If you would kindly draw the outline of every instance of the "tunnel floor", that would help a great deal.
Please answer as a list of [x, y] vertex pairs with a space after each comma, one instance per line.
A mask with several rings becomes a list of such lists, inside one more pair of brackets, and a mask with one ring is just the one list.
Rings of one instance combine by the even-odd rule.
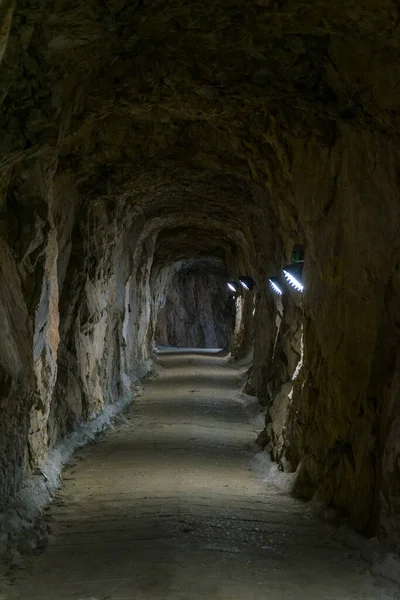
[[355, 553], [332, 539], [333, 528], [313, 520], [304, 503], [293, 499], [272, 484], [267, 484], [254, 466], [254, 450], [249, 450], [257, 434], [254, 419], [237, 389], [238, 372], [220, 354], [181, 352], [161, 354], [164, 369], [159, 377], [148, 383], [144, 394], [121, 416], [118, 424], [77, 454], [65, 473], [63, 485], [47, 514], [51, 534], [47, 547], [41, 554], [29, 558], [15, 574], [11, 597], [20, 599], [65, 600], [218, 599], [229, 600], [290, 599], [325, 600], [386, 599], [395, 597], [383, 581], [375, 579]]

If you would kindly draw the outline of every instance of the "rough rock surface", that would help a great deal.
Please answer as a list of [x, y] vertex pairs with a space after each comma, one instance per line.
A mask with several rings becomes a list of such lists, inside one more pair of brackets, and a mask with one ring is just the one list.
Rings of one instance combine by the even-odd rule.
[[[181, 261], [207, 256], [222, 260], [231, 275], [250, 272], [258, 283], [255, 292], [240, 299], [232, 347], [233, 355], [242, 357], [254, 346], [254, 358], [246, 389], [260, 397], [267, 410], [265, 441], [281, 467], [299, 471], [298, 492], [340, 507], [360, 531], [377, 534], [395, 549], [400, 543], [399, 353], [400, 95], [399, 4], [393, 0], [316, 0], [297, 3], [274, 0], [153, 1], [89, 0], [83, 3], [32, 0], [0, 3], [0, 427], [0, 501], [16, 497], [26, 477], [45, 462], [48, 450], [83, 421], [100, 413], [149, 369], [157, 316], [171, 273]], [[277, 324], [277, 306], [267, 287], [267, 278], [289, 261], [292, 243], [305, 243], [305, 293], [300, 308], [292, 298], [286, 299]], [[303, 359], [298, 370], [300, 329]]]
[[224, 348], [228, 346], [231, 338], [235, 314], [235, 300], [227, 291], [227, 285], [228, 275], [225, 269], [211, 269], [207, 263], [202, 263], [179, 271], [172, 276], [165, 298], [165, 303], [158, 313], [155, 340], [162, 345], [191, 348]]

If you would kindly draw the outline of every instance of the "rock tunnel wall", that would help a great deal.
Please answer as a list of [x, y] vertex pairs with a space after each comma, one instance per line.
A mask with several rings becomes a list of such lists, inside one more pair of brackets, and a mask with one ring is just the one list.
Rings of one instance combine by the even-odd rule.
[[[1, 292], [2, 324], [6, 335], [2, 337], [2, 404], [4, 417], [1, 421], [1, 443], [5, 451], [1, 455], [1, 492], [3, 500], [19, 490], [23, 477], [45, 463], [49, 449], [81, 423], [98, 415], [108, 403], [112, 403], [125, 394], [132, 394], [134, 385], [151, 367], [148, 345], [142, 339], [142, 329], [136, 325], [144, 320], [138, 308], [148, 304], [148, 257], [145, 261], [135, 253], [133, 227], [121, 231], [109, 206], [100, 201], [89, 208], [82, 207], [76, 190], [68, 179], [55, 177], [47, 188], [42, 178], [42, 194], [49, 194], [41, 201], [39, 188], [31, 191], [38, 194], [31, 212], [13, 196], [8, 198], [8, 218], [1, 221], [9, 242], [2, 241], [1, 270]], [[142, 286], [131, 286], [134, 276], [141, 278]], [[14, 237], [20, 227], [25, 232], [21, 240]], [[79, 225], [74, 219], [79, 212]]]
[[190, 270], [185, 271], [181, 270], [173, 275], [165, 299], [165, 303], [158, 313], [155, 340], [162, 345], [195, 348], [224, 348], [229, 346], [232, 333], [235, 315], [235, 306], [233, 298], [227, 291], [227, 285], [228, 275], [226, 271], [214, 272], [210, 270], [205, 272]]
[[[398, 349], [398, 321], [392, 311], [389, 315], [386, 294], [391, 296], [392, 282], [398, 267], [399, 204], [398, 153], [396, 145], [378, 135], [344, 128], [334, 149], [333, 160], [321, 160], [313, 197], [326, 197], [331, 189], [331, 196], [324, 222], [320, 222], [320, 211], [310, 199], [310, 191], [303, 185], [297, 188], [304, 221], [309, 219], [315, 225], [307, 233], [309, 258], [307, 278], [311, 281], [305, 311], [304, 362], [307, 366], [297, 384], [299, 388], [292, 408], [293, 422], [303, 423], [303, 433], [298, 436], [298, 427], [292, 427], [291, 438], [302, 455], [307, 451], [304, 468], [323, 498], [350, 511], [352, 519], [361, 530], [371, 527], [377, 513], [375, 502], [388, 507], [398, 493], [399, 479], [395, 464], [384, 465], [380, 419], [386, 420], [384, 404], [388, 386], [392, 386]], [[388, 467], [393, 473], [391, 484], [376, 497], [376, 481]], [[332, 169], [334, 160], [336, 168], [333, 182], [325, 180], [326, 167]], [[384, 332], [385, 343], [380, 337], [388, 319], [392, 333]], [[305, 153], [305, 161], [314, 150], [309, 144]], [[305, 169], [305, 163], [299, 159], [298, 168]], [[386, 529], [384, 514], [379, 525]], [[396, 532], [386, 530], [387, 534], [396, 538]], [[318, 422], [318, 430], [310, 425]]]
[[[171, 265], [207, 256], [219, 259], [232, 276], [249, 272], [257, 282], [256, 290], [242, 298], [230, 351], [238, 359], [254, 349], [246, 390], [257, 395], [266, 409], [266, 427], [259, 439], [282, 469], [297, 471], [296, 493], [339, 507], [361, 532], [377, 533], [393, 547], [400, 543], [399, 390], [399, 116], [398, 5], [390, 0], [361, 6], [358, 2], [307, 2], [288, 10], [274, 2], [205, 2], [145, 3], [91, 0], [83, 6], [21, 0], [16, 7], [6, 0], [0, 4], [0, 324], [0, 500], [15, 497], [25, 478], [42, 464], [50, 447], [122, 394], [127, 394], [150, 368], [157, 315], [173, 272]], [[267, 279], [289, 261], [293, 243], [305, 244], [305, 292], [300, 299], [293, 291], [278, 301], [268, 289]]]
[[[298, 470], [295, 490], [300, 496], [309, 498], [314, 495], [328, 504], [342, 508], [359, 530], [370, 533], [378, 531], [396, 547], [399, 536], [398, 516], [399, 465], [398, 408], [393, 392], [397, 385], [398, 317], [394, 309], [398, 268], [399, 196], [396, 145], [378, 135], [362, 133], [344, 126], [333, 146], [325, 149], [316, 141], [301, 142], [293, 154], [293, 191], [299, 209], [298, 220], [303, 227], [298, 234], [300, 240], [306, 240], [305, 283], [307, 291], [302, 300], [300, 310], [298, 296], [275, 300], [274, 312], [278, 317], [274, 330], [278, 329], [266, 377], [261, 374], [257, 387], [265, 395], [267, 407], [266, 431], [259, 437], [284, 470]], [[263, 345], [263, 336], [256, 334], [255, 344]]]

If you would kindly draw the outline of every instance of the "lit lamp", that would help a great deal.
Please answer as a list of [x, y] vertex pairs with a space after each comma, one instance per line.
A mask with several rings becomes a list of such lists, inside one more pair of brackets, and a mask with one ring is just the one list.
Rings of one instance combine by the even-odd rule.
[[239, 288], [239, 284], [234, 280], [230, 280], [227, 284], [228, 287], [230, 291], [234, 292], [232, 293], [237, 293], [237, 292]]
[[255, 282], [253, 278], [249, 276], [239, 276], [238, 280], [239, 280], [240, 285], [247, 291], [252, 291], [255, 285]]
[[302, 274], [303, 266], [303, 262], [299, 262], [288, 265], [283, 268], [283, 272], [285, 277], [291, 286], [295, 288], [297, 291], [302, 292], [304, 288], [303, 283]]
[[280, 279], [277, 277], [270, 277], [269, 280], [270, 285], [274, 292], [278, 295], [282, 295], [283, 293], [282, 285]]

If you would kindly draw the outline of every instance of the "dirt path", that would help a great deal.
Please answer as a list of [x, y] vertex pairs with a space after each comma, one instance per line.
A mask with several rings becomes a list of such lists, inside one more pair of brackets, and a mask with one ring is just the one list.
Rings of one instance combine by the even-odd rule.
[[246, 445], [255, 440], [255, 427], [249, 419], [236, 387], [237, 373], [218, 355], [173, 354], [161, 358], [165, 368], [160, 377], [146, 385], [146, 391], [125, 414], [126, 422], [107, 432], [102, 439], [82, 450], [65, 473], [64, 484], [48, 514], [52, 534], [48, 548], [18, 572], [11, 598], [51, 600], [215, 600], [288, 600], [385, 600], [394, 597], [370, 576], [366, 568], [350, 551], [331, 540], [332, 528], [312, 521], [302, 504], [262, 481], [252, 469], [251, 454]]

